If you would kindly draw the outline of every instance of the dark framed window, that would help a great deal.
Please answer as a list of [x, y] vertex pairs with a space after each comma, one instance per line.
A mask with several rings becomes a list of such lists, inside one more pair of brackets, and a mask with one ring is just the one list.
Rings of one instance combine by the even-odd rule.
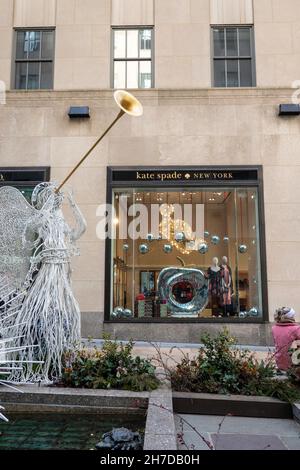
[[148, 27], [142, 28], [129, 28], [123, 29], [117, 28], [113, 28], [112, 32], [113, 38], [112, 42], [113, 46], [113, 60], [112, 87], [118, 89], [123, 88], [127, 89], [142, 88], [149, 88], [153, 87], [153, 28]]
[[106, 225], [111, 230], [106, 239], [105, 321], [134, 322], [247, 322], [258, 323], [268, 320], [268, 307], [262, 166], [243, 166], [213, 167], [108, 167], [107, 203], [113, 208], [111, 214], [105, 217]]
[[27, 90], [42, 89], [53, 89], [54, 50], [55, 32], [53, 29], [25, 29], [17, 29], [15, 33], [16, 37], [15, 42], [16, 46], [15, 55], [15, 73], [14, 88]]
[[12, 186], [18, 188], [22, 193], [26, 199], [30, 202], [32, 192], [35, 187], [40, 183], [45, 181], [49, 181], [50, 177], [50, 167], [35, 167], [33, 168], [29, 167], [25, 168], [7, 167], [0, 167], [0, 187], [5, 186]]
[[226, 27], [212, 26], [212, 32], [213, 54], [213, 83], [215, 87], [250, 87], [255, 86], [255, 60], [254, 47], [253, 28], [249, 26], [245, 27], [227, 26]]

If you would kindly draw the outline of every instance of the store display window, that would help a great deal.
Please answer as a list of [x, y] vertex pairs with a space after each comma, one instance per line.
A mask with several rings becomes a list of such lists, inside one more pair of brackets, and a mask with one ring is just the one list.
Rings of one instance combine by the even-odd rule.
[[[106, 320], [114, 321], [263, 321], [266, 315], [265, 270], [263, 251], [264, 247], [264, 236], [261, 221], [262, 193], [260, 169], [224, 171], [203, 170], [207, 179], [197, 178], [203, 169], [184, 170], [175, 174], [172, 169], [139, 171], [114, 169], [109, 172], [110, 177], [109, 197], [112, 204], [112, 234], [107, 244], [108, 254]], [[173, 175], [173, 179], [162, 179], [162, 174]]]

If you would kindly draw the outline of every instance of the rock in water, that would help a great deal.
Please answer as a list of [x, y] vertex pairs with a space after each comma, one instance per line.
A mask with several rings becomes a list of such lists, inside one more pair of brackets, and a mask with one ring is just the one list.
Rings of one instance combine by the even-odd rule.
[[111, 450], [132, 451], [136, 451], [143, 450], [143, 442], [141, 434], [137, 432], [132, 432], [131, 430], [124, 428], [117, 428], [119, 429], [114, 429], [110, 432], [103, 434], [101, 442], [96, 445], [96, 450], [102, 450], [107, 449]]

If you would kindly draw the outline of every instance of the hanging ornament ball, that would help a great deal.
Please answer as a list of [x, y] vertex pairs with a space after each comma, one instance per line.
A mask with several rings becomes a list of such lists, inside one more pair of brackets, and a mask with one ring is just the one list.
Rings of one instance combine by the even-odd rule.
[[204, 237], [207, 238], [210, 236], [210, 233], [207, 231], [204, 232]]
[[172, 252], [173, 248], [171, 244], [165, 244], [163, 249], [166, 254], [170, 254]]
[[175, 240], [180, 243], [184, 242], [186, 239], [184, 232], [180, 232], [175, 235]]
[[155, 240], [155, 236], [153, 234], [149, 233], [146, 238], [148, 241], [149, 242], [153, 242]]
[[129, 309], [125, 309], [123, 312], [123, 317], [128, 318], [132, 318], [133, 316], [132, 311]]
[[229, 241], [229, 237], [227, 236], [226, 235], [223, 239], [224, 243], [228, 243]]
[[217, 245], [220, 243], [220, 237], [216, 235], [213, 235], [211, 239], [212, 244]]
[[159, 240], [157, 241], [161, 241], [163, 237], [163, 235], [161, 233], [159, 234], [157, 239]]
[[239, 247], [239, 251], [242, 255], [243, 254], [247, 253], [248, 249], [247, 245], [243, 244], [242, 243]]
[[199, 244], [198, 249], [199, 253], [204, 255], [205, 254], [207, 253], [209, 249], [208, 244], [204, 242], [204, 243]]
[[149, 253], [149, 246], [146, 244], [141, 244], [139, 248], [139, 250], [140, 254], [144, 255], [148, 253]]
[[123, 250], [124, 252], [128, 252], [129, 250], [129, 245], [128, 244], [124, 244], [123, 246]]
[[249, 311], [249, 315], [252, 317], [257, 317], [259, 315], [259, 311], [256, 307], [252, 307]]

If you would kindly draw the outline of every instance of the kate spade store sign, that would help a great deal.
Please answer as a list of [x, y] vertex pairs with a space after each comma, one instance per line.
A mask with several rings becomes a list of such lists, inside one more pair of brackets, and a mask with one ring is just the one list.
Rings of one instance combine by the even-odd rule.
[[112, 169], [112, 182], [141, 182], [139, 183], [147, 182], [151, 183], [155, 182], [159, 183], [172, 182], [176, 183], [203, 182], [213, 182], [220, 181], [225, 182], [248, 181], [258, 181], [258, 173], [256, 169], [237, 170], [212, 168], [210, 169], [192, 169], [187, 168], [175, 169], [149, 169], [134, 170], [122, 169]]

